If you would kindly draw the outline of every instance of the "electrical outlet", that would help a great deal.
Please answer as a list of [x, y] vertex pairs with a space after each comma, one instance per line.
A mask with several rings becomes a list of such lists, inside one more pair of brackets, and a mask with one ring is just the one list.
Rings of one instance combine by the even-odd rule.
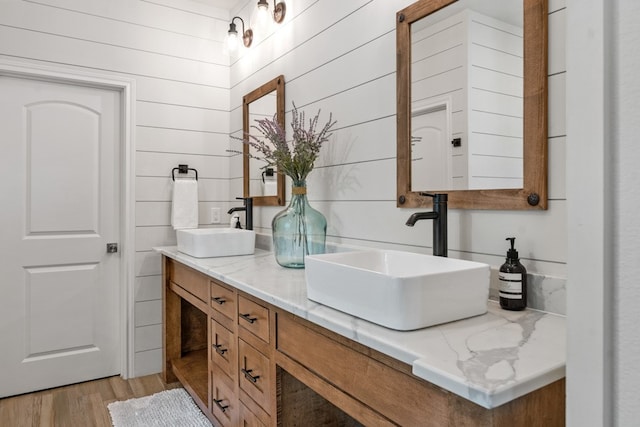
[[214, 224], [219, 224], [221, 221], [221, 213], [220, 208], [216, 207], [212, 208], [211, 207], [210, 214], [211, 223]]

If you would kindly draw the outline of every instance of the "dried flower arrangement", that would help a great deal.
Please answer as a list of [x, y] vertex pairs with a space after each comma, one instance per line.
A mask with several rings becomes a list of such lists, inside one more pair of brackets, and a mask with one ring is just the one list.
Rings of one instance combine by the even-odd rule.
[[332, 121], [332, 115], [323, 127], [317, 132], [318, 123], [321, 111], [319, 110], [315, 117], [309, 120], [309, 126], [305, 129], [305, 112], [299, 112], [294, 102], [293, 106], [291, 126], [293, 132], [291, 141], [287, 142], [285, 129], [277, 122], [276, 117], [256, 120], [257, 124], [250, 126], [258, 131], [259, 135], [245, 135], [243, 142], [254, 148], [258, 154], [249, 154], [254, 158], [265, 161], [268, 167], [276, 166], [278, 172], [290, 176], [295, 183], [303, 182], [312, 170], [323, 144], [328, 141], [332, 133], [331, 129], [337, 121]]

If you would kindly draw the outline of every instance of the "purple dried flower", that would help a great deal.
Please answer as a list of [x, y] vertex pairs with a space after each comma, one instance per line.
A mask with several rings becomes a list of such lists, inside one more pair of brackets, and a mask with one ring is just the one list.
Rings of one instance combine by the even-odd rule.
[[291, 177], [295, 181], [304, 181], [313, 168], [323, 143], [329, 140], [332, 133], [331, 128], [335, 125], [331, 113], [328, 121], [317, 134], [316, 129], [321, 111], [319, 110], [315, 117], [309, 120], [309, 127], [305, 129], [305, 112], [299, 112], [294, 102], [291, 123], [293, 139], [287, 142], [285, 130], [278, 123], [275, 116], [271, 119], [260, 119], [256, 120], [257, 125], [250, 126], [258, 131], [259, 135], [246, 134], [243, 142], [254, 148], [258, 154], [249, 156], [267, 162], [267, 166], [276, 166], [279, 172]]

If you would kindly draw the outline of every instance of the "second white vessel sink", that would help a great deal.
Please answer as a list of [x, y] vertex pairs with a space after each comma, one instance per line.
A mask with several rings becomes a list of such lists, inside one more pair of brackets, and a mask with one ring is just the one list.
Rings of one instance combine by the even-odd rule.
[[307, 295], [309, 299], [383, 326], [398, 330], [413, 330], [486, 313], [489, 293], [490, 267], [486, 264], [456, 259], [391, 250], [365, 250], [358, 251], [305, 256], [305, 268]]
[[177, 250], [193, 257], [202, 258], [244, 255], [253, 254], [255, 250], [255, 232], [252, 230], [229, 228], [202, 228], [198, 229], [182, 229], [176, 230], [177, 234]]

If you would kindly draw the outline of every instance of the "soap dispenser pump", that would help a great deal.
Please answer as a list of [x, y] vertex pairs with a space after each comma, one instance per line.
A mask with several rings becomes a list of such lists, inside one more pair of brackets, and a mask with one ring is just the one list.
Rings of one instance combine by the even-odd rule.
[[526, 308], [527, 294], [527, 275], [525, 267], [520, 263], [518, 251], [515, 248], [515, 237], [510, 237], [505, 239], [510, 241], [511, 247], [507, 252], [506, 262], [499, 268], [499, 283], [500, 281], [499, 296], [500, 304], [503, 309], [510, 310], [522, 310]]
[[238, 213], [234, 213], [230, 219], [230, 222], [229, 227], [232, 228], [240, 229], [242, 228], [240, 220], [240, 217]]

